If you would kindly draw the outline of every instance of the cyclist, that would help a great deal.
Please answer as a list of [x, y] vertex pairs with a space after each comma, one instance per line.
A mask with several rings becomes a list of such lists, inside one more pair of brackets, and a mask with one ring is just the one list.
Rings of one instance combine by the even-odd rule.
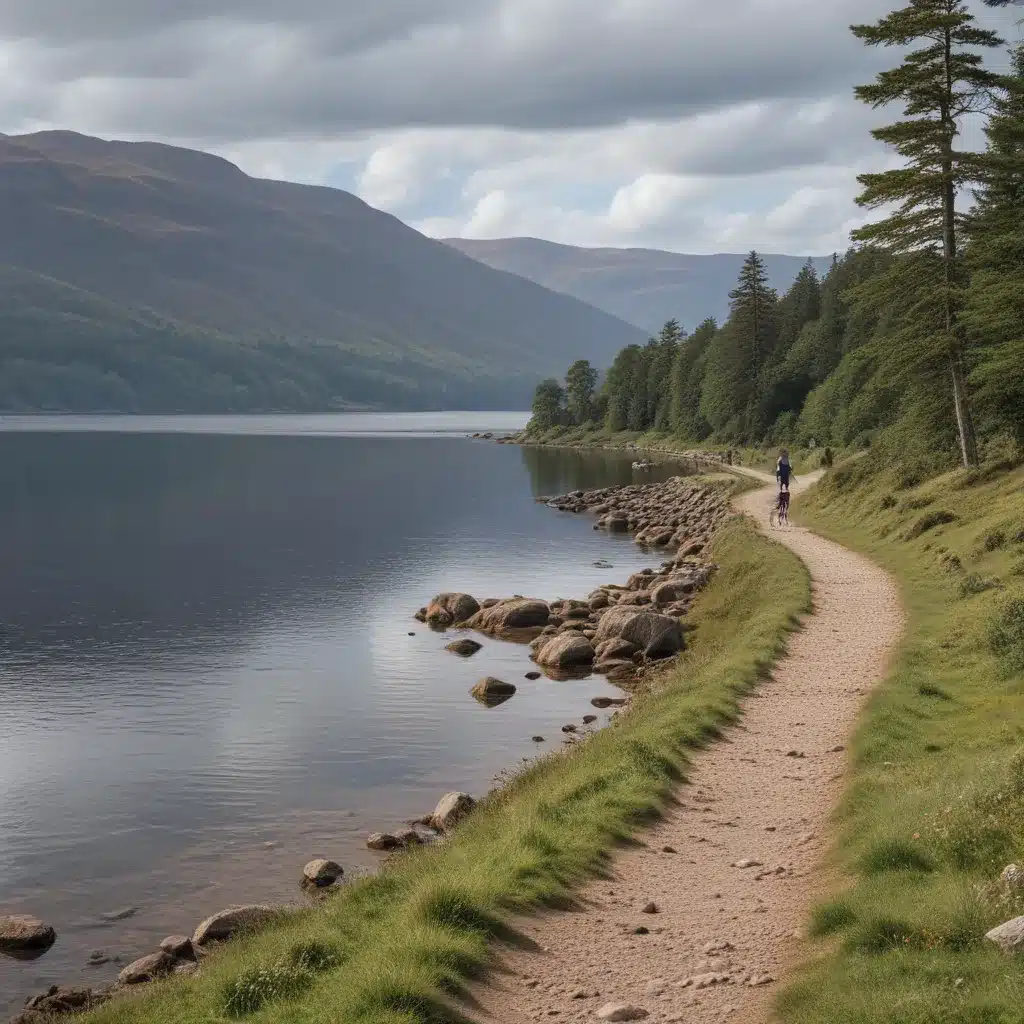
[[777, 462], [775, 475], [780, 487], [780, 490], [788, 492], [791, 473], [791, 466], [787, 449], [782, 448]]

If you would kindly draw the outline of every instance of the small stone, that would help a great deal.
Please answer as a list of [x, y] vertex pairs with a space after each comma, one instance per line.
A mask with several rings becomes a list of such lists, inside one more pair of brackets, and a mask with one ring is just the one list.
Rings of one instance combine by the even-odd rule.
[[122, 908], [109, 912], [101, 914], [101, 917], [104, 921], [112, 923], [127, 919], [135, 915], [138, 909], [136, 906]]
[[583, 724], [591, 724], [597, 721], [597, 716], [592, 714], [588, 714], [583, 717]]
[[159, 945], [161, 950], [168, 953], [178, 959], [193, 959], [195, 954], [191, 938], [186, 936], [176, 935], [171, 935], [163, 939]]
[[27, 915], [0, 916], [0, 950], [23, 952], [31, 952], [44, 951], [50, 948], [56, 940], [55, 930], [38, 919]]
[[319, 887], [327, 887], [332, 885], [344, 874], [341, 866], [333, 861], [325, 859], [317, 859], [307, 863], [303, 869], [303, 879], [304, 883]]
[[561, 731], [567, 734], [572, 734], [577, 732], [577, 728], [575, 724], [569, 723], [570, 724], [563, 725]]
[[1020, 916], [1003, 923], [985, 934], [985, 939], [993, 943], [1005, 952], [1015, 952], [1024, 947], [1024, 916]]
[[775, 980], [772, 976], [767, 974], [761, 975], [756, 974], [751, 976], [747, 983], [751, 987], [758, 987], [772, 984]]
[[676, 854], [678, 853], [677, 849], [670, 845], [666, 845], [662, 847], [662, 852], [668, 854]]
[[792, 758], [805, 758], [806, 755], [802, 752], [797, 750], [791, 750], [787, 752], [786, 756]]
[[762, 866], [762, 862], [752, 858], [747, 858], [736, 862], [731, 866], [741, 869], [747, 869]]
[[132, 985], [144, 983], [164, 977], [172, 972], [176, 962], [175, 958], [164, 950], [137, 959], [123, 969], [118, 976], [118, 981], [124, 985]]
[[829, 749], [829, 753], [840, 753], [845, 751], [845, 745], [839, 744]]
[[631, 1004], [619, 1003], [607, 1003], [595, 1012], [596, 1017], [601, 1020], [612, 1022], [634, 1021], [646, 1018], [649, 1014], [646, 1009]]
[[430, 821], [431, 826], [437, 830], [443, 832], [452, 828], [475, 808], [476, 802], [469, 794], [453, 792], [444, 795], [439, 802], [432, 815]]
[[455, 641], [447, 645], [445, 649], [450, 652], [458, 655], [462, 657], [470, 657], [481, 649], [483, 645], [476, 641], [468, 638], [464, 638]]
[[397, 836], [389, 833], [382, 833], [378, 832], [370, 835], [367, 839], [366, 844], [369, 849], [377, 851], [388, 851], [397, 849], [402, 845]]
[[1011, 863], [1004, 868], [999, 876], [1004, 885], [1011, 889], [1024, 888], [1024, 870], [1016, 864]]
[[541, 672], [534, 671], [530, 671], [525, 674], [525, 679], [533, 681], [539, 680], [542, 676]]
[[649, 901], [642, 907], [641, 912], [647, 914], [656, 914], [660, 912], [656, 903], [652, 901]]
[[544, 736], [536, 735], [532, 737], [532, 742], [537, 743], [541, 743], [545, 742]]

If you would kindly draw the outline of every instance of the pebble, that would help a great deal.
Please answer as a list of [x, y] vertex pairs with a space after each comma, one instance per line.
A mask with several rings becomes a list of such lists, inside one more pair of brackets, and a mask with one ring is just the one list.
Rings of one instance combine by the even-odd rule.
[[747, 858], [736, 862], [731, 866], [741, 869], [745, 869], [762, 866], [762, 862], [752, 858]]
[[541, 743], [545, 742], [544, 736], [536, 735], [532, 737], [532, 742], [537, 743]]
[[670, 845], [666, 845], [662, 847], [662, 852], [668, 854], [674, 854], [678, 853], [677, 849]]
[[622, 1003], [608, 1003], [596, 1011], [596, 1017], [601, 1020], [612, 1022], [618, 1022], [639, 1020], [645, 1018], [649, 1015], [646, 1009], [634, 1005]]
[[642, 907], [641, 912], [647, 914], [656, 914], [660, 912], [657, 904], [652, 901], [649, 901]]

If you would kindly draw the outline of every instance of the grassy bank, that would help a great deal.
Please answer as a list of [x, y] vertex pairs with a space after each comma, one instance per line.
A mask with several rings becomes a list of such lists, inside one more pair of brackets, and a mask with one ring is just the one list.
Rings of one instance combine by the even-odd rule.
[[869, 556], [892, 572], [902, 587], [908, 618], [906, 633], [891, 674], [870, 701], [852, 747], [853, 781], [838, 816], [839, 838], [834, 857], [841, 888], [815, 911], [812, 929], [819, 936], [816, 960], [781, 999], [782, 1018], [790, 1024], [923, 1024], [927, 1022], [1024, 1022], [1024, 961], [1006, 957], [982, 941], [987, 928], [1024, 912], [1024, 895], [1010, 896], [998, 882], [1001, 868], [1024, 855], [1024, 469], [1001, 466], [968, 475], [962, 471], [921, 483], [905, 471], [876, 474], [868, 459], [838, 467], [813, 493], [795, 503], [796, 518], [813, 529]]
[[[642, 452], [670, 454], [688, 454], [696, 452], [719, 454], [732, 450], [736, 464], [773, 472], [779, 449], [775, 446], [734, 446], [704, 442], [697, 444], [682, 440], [673, 435], [654, 431], [643, 432], [631, 431], [614, 432], [591, 426], [575, 427], [553, 427], [546, 431], [521, 435], [526, 443], [562, 447], [621, 449], [633, 447]], [[821, 467], [822, 449], [789, 447], [791, 459], [796, 472], [810, 472]], [[837, 449], [833, 454], [837, 461], [846, 453]]]
[[229, 945], [204, 964], [200, 979], [159, 982], [137, 996], [113, 1001], [90, 1015], [91, 1024], [196, 1024], [242, 1018], [254, 1021], [362, 1021], [389, 1024], [448, 1021], [456, 1014], [450, 999], [469, 978], [484, 970], [503, 914], [557, 902], [603, 865], [614, 848], [658, 814], [673, 784], [685, 775], [690, 754], [737, 714], [739, 699], [778, 656], [796, 616], [810, 605], [807, 574], [793, 554], [760, 536], [748, 522], [736, 518], [719, 532], [711, 553], [721, 569], [696, 604], [692, 619], [696, 629], [690, 651], [651, 691], [636, 697], [628, 714], [586, 742], [536, 762], [489, 799], [441, 846], [404, 856], [375, 878], [356, 882], [316, 910], [297, 913], [266, 932]]

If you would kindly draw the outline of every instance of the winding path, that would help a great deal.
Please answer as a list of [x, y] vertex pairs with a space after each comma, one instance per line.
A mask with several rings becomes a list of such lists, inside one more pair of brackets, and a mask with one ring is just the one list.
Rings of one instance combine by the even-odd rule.
[[[903, 622], [897, 587], [889, 576], [864, 558], [799, 527], [770, 531], [804, 561], [812, 577], [814, 606], [769, 680], [747, 699], [742, 719], [724, 738], [696, 756], [690, 780], [680, 788], [678, 806], [644, 836], [646, 844], [615, 857], [613, 878], [593, 882], [583, 890], [577, 910], [540, 915], [517, 923], [536, 947], [510, 949], [501, 954], [501, 969], [473, 993], [476, 1017], [489, 1024], [512, 1024], [540, 1020], [591, 1020], [604, 1003], [626, 1003], [648, 1010], [648, 1020], [692, 1024], [728, 1020], [754, 1024], [771, 1020], [771, 1004], [779, 983], [804, 955], [801, 933], [812, 905], [824, 889], [823, 855], [829, 844], [830, 816], [840, 796], [846, 765], [844, 749], [867, 691], [882, 678]], [[745, 471], [772, 484], [741, 496], [737, 504], [765, 529], [775, 484], [767, 474]], [[814, 483], [819, 473], [794, 481], [794, 493]], [[649, 900], [657, 903], [658, 914], [641, 912]], [[708, 985], [708, 974], [730, 977]], [[761, 864], [743, 868], [733, 865], [750, 860]]]

